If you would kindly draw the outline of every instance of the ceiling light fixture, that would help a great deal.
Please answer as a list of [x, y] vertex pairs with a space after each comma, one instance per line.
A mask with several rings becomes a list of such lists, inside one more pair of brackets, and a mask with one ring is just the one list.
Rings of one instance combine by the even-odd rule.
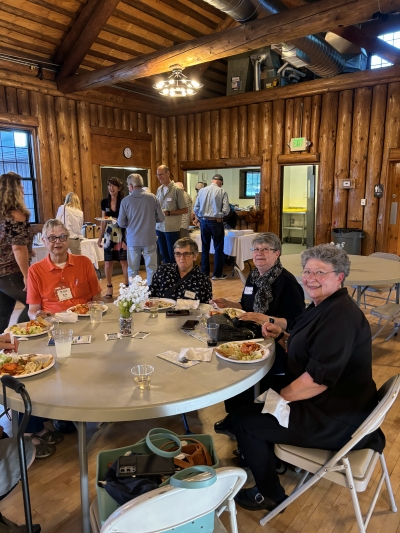
[[153, 85], [153, 88], [157, 89], [162, 96], [182, 97], [195, 95], [198, 89], [204, 86], [197, 81], [187, 78], [183, 73], [181, 67], [175, 67], [167, 80], [161, 80]]

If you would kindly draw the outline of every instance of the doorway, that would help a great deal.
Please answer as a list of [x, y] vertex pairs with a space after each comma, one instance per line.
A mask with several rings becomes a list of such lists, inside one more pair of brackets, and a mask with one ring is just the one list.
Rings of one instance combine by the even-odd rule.
[[126, 179], [130, 174], [135, 173], [140, 174], [143, 178], [144, 186], [148, 188], [148, 169], [133, 167], [115, 167], [101, 166], [101, 178], [103, 198], [105, 198], [108, 196], [108, 192], [107, 181], [112, 177], [118, 178], [122, 181], [124, 186], [122, 190], [124, 195], [127, 196], [128, 194]]
[[282, 189], [281, 212], [281, 228], [282, 254], [297, 254], [314, 245], [315, 237], [316, 191], [318, 169], [317, 165], [287, 165], [282, 167]]

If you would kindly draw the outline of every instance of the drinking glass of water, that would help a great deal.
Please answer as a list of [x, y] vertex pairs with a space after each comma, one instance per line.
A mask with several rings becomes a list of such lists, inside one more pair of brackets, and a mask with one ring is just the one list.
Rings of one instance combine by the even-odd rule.
[[150, 365], [137, 365], [131, 369], [131, 372], [137, 385], [140, 390], [145, 390], [150, 388], [150, 385], [152, 374], [154, 371], [154, 367]]
[[150, 318], [157, 318], [158, 316], [159, 302], [159, 298], [150, 298], [147, 302], [147, 307], [149, 308], [150, 312]]
[[89, 301], [88, 304], [91, 324], [98, 324], [102, 322], [103, 308], [104, 305], [102, 301]]
[[56, 352], [57, 359], [65, 359], [71, 355], [71, 348], [73, 337], [73, 330], [69, 329], [55, 329], [51, 332], [55, 342]]

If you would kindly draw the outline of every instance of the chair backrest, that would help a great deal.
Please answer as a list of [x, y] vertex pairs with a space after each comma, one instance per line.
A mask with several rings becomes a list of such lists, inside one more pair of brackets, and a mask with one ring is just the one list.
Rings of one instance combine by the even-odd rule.
[[375, 252], [375, 253], [370, 254], [370, 257], [374, 257], [384, 259], [396, 261], [400, 261], [400, 257], [398, 255], [390, 253], [379, 252]]
[[380, 427], [386, 415], [398, 396], [400, 385], [400, 374], [399, 374], [392, 377], [383, 384], [378, 391], [378, 396], [379, 402], [377, 406], [353, 434], [349, 442], [328, 461], [325, 466], [331, 466], [331, 464], [335, 464], [340, 458], [344, 456], [350, 451], [367, 435], [371, 433]]
[[239, 268], [238, 266], [234, 266], [234, 270], [235, 272], [238, 276], [244, 285], [246, 284], [246, 279], [242, 272]]
[[158, 533], [178, 528], [184, 524], [193, 521], [210, 514], [220, 507], [227, 499], [231, 500], [245, 483], [247, 475], [243, 469], [234, 467], [217, 468], [217, 482], [207, 488], [190, 490], [168, 486], [164, 486], [138, 497], [122, 506], [109, 517], [101, 529], [101, 533], [121, 532], [128, 533]]

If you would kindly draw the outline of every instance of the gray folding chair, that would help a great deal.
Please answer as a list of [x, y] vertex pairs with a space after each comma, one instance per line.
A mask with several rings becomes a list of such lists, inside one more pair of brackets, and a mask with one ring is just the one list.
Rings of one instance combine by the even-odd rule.
[[[337, 452], [318, 449], [303, 448], [289, 445], [276, 444], [274, 448], [275, 453], [278, 458], [305, 471], [303, 476], [291, 495], [261, 520], [259, 524], [264, 525], [277, 515], [284, 509], [323, 477], [333, 482], [348, 488], [350, 492], [357, 522], [360, 533], [365, 533], [384, 482], [385, 482], [389, 497], [391, 510], [396, 513], [397, 509], [384, 456], [370, 449], [351, 451], [364, 437], [380, 427], [386, 415], [396, 399], [400, 388], [400, 375], [396, 375], [388, 380], [378, 391], [379, 403], [375, 409], [353, 434], [350, 440]], [[357, 493], [365, 491], [379, 459], [382, 473], [365, 519], [363, 519]], [[306, 482], [309, 473], [314, 475]]]
[[239, 268], [238, 266], [234, 266], [233, 268], [234, 272], [238, 275], [244, 286], [246, 283], [246, 279], [242, 272]]
[[386, 320], [377, 332], [376, 332], [372, 338], [372, 340], [376, 338], [379, 335], [389, 322], [394, 322], [394, 327], [391, 333], [385, 340], [388, 341], [391, 337], [395, 335], [400, 328], [400, 323], [396, 322], [397, 318], [400, 322], [400, 305], [395, 303], [388, 303], [381, 306], [376, 307], [370, 310], [370, 314], [379, 318], [379, 324], [381, 320]]

